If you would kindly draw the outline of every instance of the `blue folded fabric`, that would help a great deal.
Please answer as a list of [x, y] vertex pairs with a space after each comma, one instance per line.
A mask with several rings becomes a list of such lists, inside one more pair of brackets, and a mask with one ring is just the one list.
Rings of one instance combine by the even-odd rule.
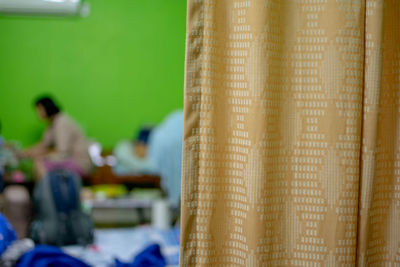
[[115, 267], [165, 267], [166, 265], [166, 261], [162, 254], [161, 253], [160, 246], [157, 244], [153, 244], [149, 246], [135, 257], [132, 263], [124, 263], [120, 262], [117, 258], [115, 261]]
[[0, 213], [0, 256], [7, 248], [7, 247], [11, 245], [17, 238], [17, 237], [16, 233], [11, 225], [5, 217]]
[[83, 262], [65, 253], [59, 248], [51, 246], [42, 245], [38, 245], [32, 250], [24, 254], [20, 259], [15, 266], [18, 267], [91, 267]]

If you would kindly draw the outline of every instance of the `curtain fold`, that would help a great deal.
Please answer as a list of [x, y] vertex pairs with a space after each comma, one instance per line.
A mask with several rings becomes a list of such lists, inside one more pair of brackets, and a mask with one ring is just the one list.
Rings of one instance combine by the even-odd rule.
[[356, 0], [231, 0], [188, 0], [183, 158], [182, 175], [181, 266], [378, 266], [400, 264], [400, 135], [399, 131], [400, 51], [400, 1]]

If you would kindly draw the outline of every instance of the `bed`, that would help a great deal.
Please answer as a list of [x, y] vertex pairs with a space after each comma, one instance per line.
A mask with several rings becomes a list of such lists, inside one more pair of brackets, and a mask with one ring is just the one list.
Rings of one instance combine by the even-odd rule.
[[95, 243], [88, 247], [74, 246], [64, 247], [63, 250], [69, 254], [82, 260], [94, 267], [109, 267], [113, 266], [114, 260], [117, 259], [124, 262], [131, 262], [134, 256], [151, 244], [156, 243], [160, 245], [161, 251], [167, 262], [167, 266], [179, 266], [179, 240], [180, 232], [178, 228], [173, 228], [169, 230], [159, 230], [152, 228], [149, 226], [140, 226], [133, 228], [111, 229], [97, 229], [95, 232]]

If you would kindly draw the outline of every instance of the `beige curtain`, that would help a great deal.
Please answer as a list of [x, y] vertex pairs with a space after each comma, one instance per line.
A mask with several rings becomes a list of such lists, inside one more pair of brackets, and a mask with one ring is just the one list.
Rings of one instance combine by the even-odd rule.
[[400, 18], [400, 0], [188, 0], [183, 168], [182, 205], [181, 266], [400, 266]]

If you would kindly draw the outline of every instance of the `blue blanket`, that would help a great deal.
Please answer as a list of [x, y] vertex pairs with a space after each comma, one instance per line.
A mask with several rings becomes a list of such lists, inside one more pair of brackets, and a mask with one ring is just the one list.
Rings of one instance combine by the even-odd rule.
[[90, 266], [80, 260], [66, 254], [59, 248], [50, 246], [42, 245], [37, 245], [33, 250], [29, 251], [22, 256], [15, 266], [18, 267], [88, 267]]
[[117, 260], [116, 259], [115, 266], [116, 267], [165, 267], [166, 265], [166, 261], [162, 254], [161, 253], [160, 246], [157, 244], [153, 244], [149, 246], [145, 249], [145, 250], [138, 254], [134, 259], [132, 263], [122, 263], [121, 261]]

